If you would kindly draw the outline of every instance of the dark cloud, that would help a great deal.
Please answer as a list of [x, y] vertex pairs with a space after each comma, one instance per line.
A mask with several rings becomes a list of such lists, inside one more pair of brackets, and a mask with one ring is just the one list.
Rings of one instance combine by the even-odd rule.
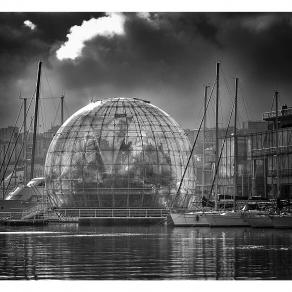
[[[0, 93], [1, 123], [0, 127], [14, 122], [14, 115], [19, 103], [18, 97], [20, 90], [24, 96], [31, 96], [35, 82], [36, 71], [38, 60], [42, 60], [50, 67], [48, 60], [51, 55], [55, 53], [54, 50], [59, 43], [66, 40], [66, 36], [71, 26], [81, 24], [83, 20], [104, 15], [103, 13], [0, 13]], [[25, 20], [29, 20], [36, 25], [36, 29], [32, 30], [23, 24]]]
[[138, 17], [134, 14], [127, 14], [127, 20], [125, 24], [125, 35], [109, 38], [100, 36], [86, 43], [86, 47], [83, 50], [81, 58], [75, 61], [66, 61], [59, 63], [59, 69], [64, 82], [71, 87], [78, 88], [108, 83], [112, 83], [119, 87], [136, 88], [162, 86], [172, 86], [176, 85], [182, 89], [190, 87], [195, 76], [196, 69], [194, 63], [200, 64], [204, 63], [205, 54], [208, 50], [212, 50], [210, 44], [205, 44], [201, 42], [201, 38], [190, 41], [189, 35], [181, 27], [177, 29], [176, 23], [181, 21], [180, 16], [172, 16], [173, 22], [168, 19], [163, 19], [155, 17], [153, 21], [147, 21]]
[[[229, 79], [229, 87], [223, 84], [221, 92], [222, 98], [223, 114], [227, 117], [232, 97], [232, 78], [239, 76], [242, 93], [245, 97], [250, 118], [259, 119], [261, 112], [270, 108], [263, 109], [263, 101], [273, 94], [272, 91], [277, 88], [281, 94], [281, 102], [289, 104], [292, 73], [292, 14], [286, 13], [151, 13], [142, 17], [134, 13], [126, 13], [125, 34], [111, 37], [99, 36], [86, 42], [80, 57], [74, 60], [65, 60], [61, 61], [56, 58], [56, 51], [66, 40], [70, 28], [75, 25], [80, 26], [83, 21], [104, 16], [104, 13], [1, 13], [0, 18], [0, 83], [1, 95], [0, 100], [1, 110], [5, 106], [11, 113], [16, 104], [15, 99], [20, 90], [30, 95], [34, 86], [37, 62], [41, 58], [53, 92], [65, 91], [70, 114], [86, 103], [93, 96], [103, 97], [119, 95], [134, 95], [149, 99], [168, 112], [185, 127], [196, 127], [200, 120], [204, 84], [212, 84], [215, 76], [215, 62], [221, 60], [223, 71], [222, 81]], [[33, 31], [23, 24], [24, 20], [29, 20], [37, 26]], [[12, 123], [12, 114], [2, 118], [3, 124]], [[244, 112], [243, 117], [248, 118]]]
[[276, 80], [286, 82], [291, 78], [291, 71], [292, 59], [291, 55], [292, 41], [292, 14], [280, 13], [268, 14], [237, 14], [237, 17], [230, 18], [220, 21], [222, 29], [220, 42], [224, 46], [224, 50], [232, 55], [238, 57], [238, 62], [243, 65], [247, 62], [253, 73], [257, 75], [257, 79], [262, 82]]

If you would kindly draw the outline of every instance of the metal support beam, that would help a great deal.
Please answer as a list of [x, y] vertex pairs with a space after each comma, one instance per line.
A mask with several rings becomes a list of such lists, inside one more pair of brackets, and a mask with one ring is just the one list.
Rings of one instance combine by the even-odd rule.
[[235, 210], [236, 202], [236, 198], [238, 198], [237, 180], [238, 176], [238, 146], [237, 127], [237, 108], [238, 90], [238, 78], [236, 78], [235, 81], [235, 99], [234, 118], [234, 195], [233, 200], [234, 208]]
[[[216, 126], [215, 131], [216, 129], [215, 136], [216, 134], [215, 155], [215, 170], [214, 174], [215, 176], [217, 172], [218, 174], [217, 167], [219, 167], [218, 163], [219, 159], [219, 130], [218, 126], [219, 120], [219, 88], [220, 76], [219, 78], [220, 70], [220, 65], [219, 61], [216, 65], [216, 107], [215, 118]], [[215, 208], [217, 211], [218, 207], [218, 197], [217, 199], [218, 191], [218, 179], [219, 178], [215, 177]]]

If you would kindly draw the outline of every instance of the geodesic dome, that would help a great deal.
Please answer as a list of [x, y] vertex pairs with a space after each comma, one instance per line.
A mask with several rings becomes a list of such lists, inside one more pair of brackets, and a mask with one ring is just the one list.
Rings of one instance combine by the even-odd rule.
[[[134, 98], [111, 98], [89, 104], [72, 115], [60, 128], [50, 144], [46, 158], [45, 169], [46, 187], [49, 197], [56, 207], [66, 207], [151, 208], [168, 207], [176, 194], [178, 187], [190, 153], [190, 146], [189, 141], [180, 127], [168, 114], [148, 102]], [[193, 163], [190, 163], [176, 204], [182, 206], [193, 192], [195, 179]]]

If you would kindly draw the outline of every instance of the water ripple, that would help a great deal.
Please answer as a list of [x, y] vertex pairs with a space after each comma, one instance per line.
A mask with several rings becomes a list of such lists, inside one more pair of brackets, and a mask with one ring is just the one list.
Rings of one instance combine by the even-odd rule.
[[168, 228], [164, 226], [137, 227], [79, 227], [75, 224], [61, 225], [32, 228], [9, 227], [0, 229], [0, 279], [77, 279], [84, 280], [145, 279], [159, 280], [164, 279], [248, 279], [252, 280], [263, 279], [292, 279], [292, 235], [284, 231], [242, 229], [178, 228]]

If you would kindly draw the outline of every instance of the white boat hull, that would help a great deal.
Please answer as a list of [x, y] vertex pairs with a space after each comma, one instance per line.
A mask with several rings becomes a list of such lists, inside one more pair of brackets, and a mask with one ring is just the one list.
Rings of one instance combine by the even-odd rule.
[[211, 227], [236, 227], [240, 226], [245, 227], [249, 226], [249, 224], [248, 222], [244, 220], [244, 216], [240, 213], [227, 213], [223, 214], [207, 214], [206, 216], [209, 223]]
[[272, 223], [274, 228], [292, 228], [292, 215], [275, 215], [271, 216]]
[[208, 227], [209, 225], [208, 221], [206, 217], [205, 213], [201, 212], [178, 213], [172, 213], [171, 211], [170, 215], [174, 226], [181, 226], [200, 227]]

